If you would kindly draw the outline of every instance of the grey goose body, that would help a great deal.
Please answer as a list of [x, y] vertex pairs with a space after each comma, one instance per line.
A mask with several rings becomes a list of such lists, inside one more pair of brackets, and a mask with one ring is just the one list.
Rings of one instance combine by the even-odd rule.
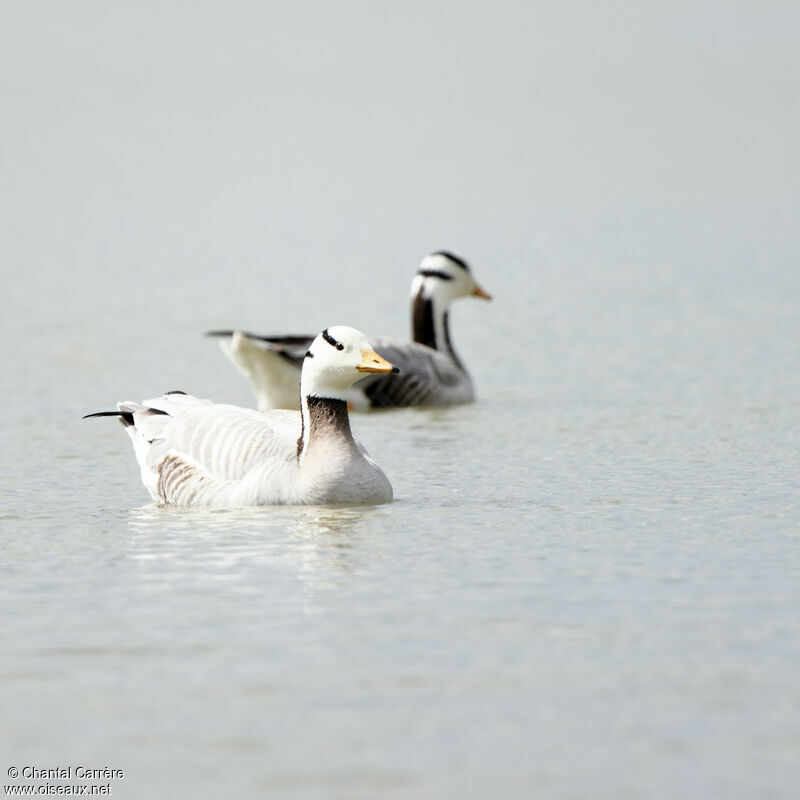
[[[490, 299], [489, 295], [478, 285], [465, 261], [449, 252], [441, 251], [425, 256], [413, 279], [411, 289], [411, 341], [406, 341], [382, 337], [370, 337], [376, 351], [401, 369], [398, 374], [367, 376], [348, 389], [347, 400], [351, 409], [362, 411], [384, 408], [423, 406], [446, 406], [472, 402], [475, 397], [474, 382], [452, 344], [448, 314], [451, 303], [458, 298], [469, 296]], [[313, 337], [301, 335], [262, 335], [241, 331], [212, 331], [209, 335], [220, 337], [223, 352], [251, 382], [261, 410], [296, 407], [299, 373], [305, 352]]]

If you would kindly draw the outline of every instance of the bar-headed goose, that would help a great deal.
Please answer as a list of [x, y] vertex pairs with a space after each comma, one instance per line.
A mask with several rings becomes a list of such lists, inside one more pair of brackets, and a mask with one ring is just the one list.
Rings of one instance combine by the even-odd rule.
[[[372, 375], [360, 381], [349, 390], [346, 396], [351, 408], [357, 410], [413, 406], [444, 406], [471, 402], [475, 395], [471, 377], [455, 351], [449, 331], [448, 312], [451, 301], [468, 296], [492, 299], [475, 281], [467, 262], [446, 250], [428, 254], [423, 260], [411, 284], [411, 321], [412, 341], [400, 341], [382, 337], [371, 337], [375, 350], [401, 369], [398, 375]], [[242, 373], [250, 379], [257, 397], [259, 410], [297, 407], [297, 386], [303, 355], [312, 337], [306, 335], [270, 336], [228, 330], [212, 331], [208, 335], [222, 337], [221, 344], [223, 351]]]
[[300, 389], [301, 411], [271, 411], [267, 413], [203, 400], [175, 391], [144, 403], [120, 402], [116, 411], [95, 413], [87, 416], [118, 416], [131, 437], [145, 486], [155, 501], [177, 506], [199, 506], [221, 508], [276, 504], [373, 504], [392, 500], [391, 483], [351, 433], [346, 398], [348, 387], [366, 374], [388, 374], [397, 368], [373, 351], [361, 332], [341, 325], [327, 329], [313, 340], [303, 360]]

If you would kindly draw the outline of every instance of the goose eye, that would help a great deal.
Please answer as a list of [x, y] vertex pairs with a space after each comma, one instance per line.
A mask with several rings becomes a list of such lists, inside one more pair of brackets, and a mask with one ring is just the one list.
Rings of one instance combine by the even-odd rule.
[[337, 350], [341, 351], [344, 350], [344, 346], [342, 343], [338, 343], [335, 345]]

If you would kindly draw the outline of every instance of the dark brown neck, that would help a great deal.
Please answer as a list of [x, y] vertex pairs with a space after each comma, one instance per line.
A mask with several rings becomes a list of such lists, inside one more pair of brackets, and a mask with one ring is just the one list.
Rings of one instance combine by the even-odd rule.
[[[419, 343], [448, 354], [459, 367], [464, 369], [453, 347], [449, 331], [449, 319], [447, 311], [441, 312], [436, 308], [432, 299], [423, 295], [422, 287], [412, 302], [412, 335], [415, 342]], [[437, 324], [437, 315], [440, 315]]]
[[412, 335], [414, 341], [434, 349], [438, 349], [436, 328], [434, 316], [435, 311], [433, 301], [428, 297], [424, 296], [422, 286], [412, 302]]
[[337, 438], [353, 443], [346, 400], [327, 398], [310, 395], [305, 398], [304, 407], [301, 411], [302, 429], [297, 444], [297, 458], [318, 440]]
[[443, 315], [442, 326], [445, 342], [445, 348], [457, 366], [463, 370], [464, 368], [451, 342], [449, 330], [449, 312], [445, 311]]

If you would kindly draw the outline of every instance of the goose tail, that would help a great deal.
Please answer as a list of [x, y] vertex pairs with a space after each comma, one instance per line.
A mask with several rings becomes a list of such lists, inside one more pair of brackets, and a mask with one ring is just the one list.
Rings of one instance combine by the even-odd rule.
[[314, 337], [296, 336], [258, 336], [240, 331], [213, 331], [208, 334], [219, 338], [222, 352], [250, 382], [257, 399], [259, 411], [276, 408], [298, 409], [300, 400], [300, 374], [304, 355]]

